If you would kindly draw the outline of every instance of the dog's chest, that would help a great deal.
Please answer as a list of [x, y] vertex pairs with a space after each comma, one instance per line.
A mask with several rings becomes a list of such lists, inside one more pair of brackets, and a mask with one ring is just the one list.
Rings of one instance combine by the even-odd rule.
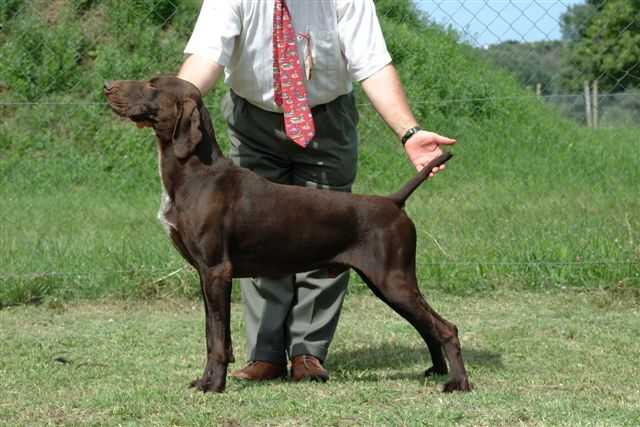
[[163, 190], [161, 197], [161, 203], [159, 211], [157, 216], [159, 220], [165, 229], [166, 233], [170, 233], [172, 229], [176, 231], [178, 230], [177, 222], [177, 214], [174, 203], [169, 196], [166, 191]]

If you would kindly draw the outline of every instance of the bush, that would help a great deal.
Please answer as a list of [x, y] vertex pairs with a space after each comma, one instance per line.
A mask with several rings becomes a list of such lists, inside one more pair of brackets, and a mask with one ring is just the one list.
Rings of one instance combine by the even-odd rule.
[[3, 0], [0, 4], [0, 27], [4, 30], [6, 25], [10, 20], [14, 19], [23, 5], [24, 0]]
[[25, 16], [11, 25], [11, 31], [13, 35], [0, 46], [0, 55], [3, 59], [0, 63], [0, 72], [14, 96], [30, 101], [35, 101], [49, 94], [67, 91], [75, 86], [80, 79], [78, 67], [88, 45], [82, 34], [81, 27], [76, 23], [66, 19], [63, 24], [50, 27], [45, 25], [38, 16]]

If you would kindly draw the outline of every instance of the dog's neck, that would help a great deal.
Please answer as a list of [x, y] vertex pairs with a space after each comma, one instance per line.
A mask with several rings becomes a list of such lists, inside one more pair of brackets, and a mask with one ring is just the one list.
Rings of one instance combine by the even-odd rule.
[[199, 107], [200, 113], [200, 130], [202, 133], [202, 138], [190, 155], [183, 159], [179, 159], [175, 154], [173, 145], [171, 142], [171, 133], [156, 131], [158, 142], [160, 177], [164, 188], [171, 200], [174, 200], [176, 190], [185, 183], [187, 177], [202, 174], [209, 173], [214, 170], [218, 160], [224, 159], [223, 154], [216, 140], [215, 133], [209, 114], [203, 104]]

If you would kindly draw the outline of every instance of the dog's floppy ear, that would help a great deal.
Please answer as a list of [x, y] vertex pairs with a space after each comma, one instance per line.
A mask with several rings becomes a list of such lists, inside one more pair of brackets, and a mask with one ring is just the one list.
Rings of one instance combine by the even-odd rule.
[[190, 99], [185, 99], [181, 106], [177, 107], [180, 109], [173, 134], [174, 153], [179, 159], [183, 159], [190, 155], [201, 140], [202, 136], [200, 129], [200, 122], [199, 111], [195, 102]]

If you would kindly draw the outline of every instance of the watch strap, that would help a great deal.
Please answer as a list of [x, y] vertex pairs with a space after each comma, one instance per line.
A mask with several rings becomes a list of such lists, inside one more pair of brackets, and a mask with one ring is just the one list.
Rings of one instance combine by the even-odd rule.
[[409, 139], [416, 133], [419, 131], [424, 130], [419, 126], [414, 126], [406, 131], [404, 135], [402, 136], [401, 141], [402, 145], [404, 146]]

